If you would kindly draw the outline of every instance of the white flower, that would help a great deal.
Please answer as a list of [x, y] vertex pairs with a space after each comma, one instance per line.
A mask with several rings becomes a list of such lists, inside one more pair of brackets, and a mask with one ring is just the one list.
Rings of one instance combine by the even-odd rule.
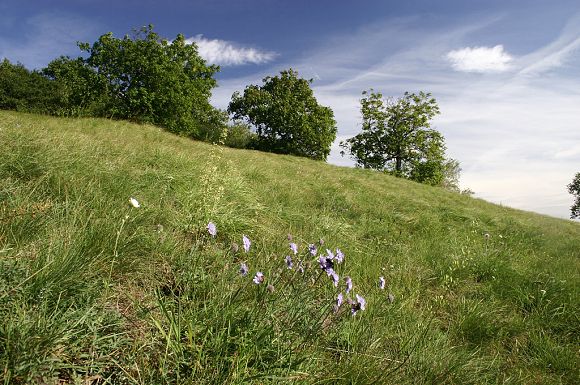
[[130, 204], [135, 208], [139, 208], [141, 207], [139, 203], [135, 198], [131, 197], [129, 200]]

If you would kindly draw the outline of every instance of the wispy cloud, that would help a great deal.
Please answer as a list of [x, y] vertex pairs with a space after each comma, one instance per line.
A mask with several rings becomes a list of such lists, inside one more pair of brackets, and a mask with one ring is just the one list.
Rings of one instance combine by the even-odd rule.
[[447, 53], [446, 57], [450, 61], [452, 66], [456, 71], [467, 72], [485, 73], [490, 72], [503, 72], [509, 69], [513, 58], [510, 54], [505, 51], [503, 45], [497, 45], [493, 47], [467, 47], [457, 50], [453, 50]]
[[197, 45], [199, 54], [210, 64], [217, 64], [226, 66], [250, 64], [261, 64], [270, 62], [276, 58], [277, 54], [274, 52], [261, 50], [251, 47], [243, 47], [233, 42], [217, 39], [208, 39], [199, 34], [186, 40], [190, 43], [194, 43]]

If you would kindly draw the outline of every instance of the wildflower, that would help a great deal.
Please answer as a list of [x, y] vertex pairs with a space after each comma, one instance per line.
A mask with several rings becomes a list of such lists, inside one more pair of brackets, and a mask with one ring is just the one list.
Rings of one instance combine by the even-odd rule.
[[327, 258], [331, 260], [335, 258], [335, 257], [331, 250], [327, 249], [326, 250], [327, 254]]
[[340, 263], [342, 263], [344, 259], [344, 253], [338, 248], [337, 247], [335, 257], [337, 262]]
[[346, 294], [348, 294], [352, 289], [352, 279], [350, 277], [346, 277], [345, 279], [346, 285]]
[[267, 285], [267, 290], [271, 293], [273, 293], [275, 290], [274, 286], [270, 284]]
[[293, 237], [290, 233], [287, 235], [287, 237], [288, 241], [292, 241]]
[[217, 233], [217, 229], [215, 224], [213, 222], [209, 222], [207, 226], [207, 229], [209, 233], [212, 237], [215, 237]]
[[321, 269], [327, 271], [327, 274], [329, 269], [333, 269], [334, 265], [334, 264], [331, 259], [322, 256], [320, 257], [319, 258], [319, 264]]
[[242, 276], [246, 276], [248, 274], [249, 270], [249, 269], [246, 263], [241, 263], [239, 272]]
[[296, 244], [296, 243], [291, 242], [290, 245], [289, 243], [290, 248], [294, 254], [295, 255], [299, 254], [298, 253], [298, 248]]
[[366, 308], [366, 300], [361, 296], [357, 294], [356, 297], [357, 301], [351, 305], [351, 312], [353, 316], [360, 310], [365, 310]]
[[250, 247], [251, 243], [250, 239], [245, 235], [243, 235], [243, 247], [246, 253], [249, 252]]
[[129, 200], [130, 204], [135, 208], [139, 208], [141, 207], [139, 203], [135, 198], [131, 197]]
[[380, 277], [379, 278], [379, 288], [382, 290], [384, 290], [386, 282], [384, 277], [382, 276]]
[[344, 301], [344, 298], [342, 293], [339, 293], [337, 297], [336, 302], [337, 307], [340, 307]]
[[285, 261], [288, 269], [292, 269], [293, 267], [293, 262], [291, 256], [287, 255], [289, 256], [286, 256]]
[[333, 269], [329, 269], [330, 271], [329, 275], [331, 278], [335, 287], [338, 287], [339, 280], [339, 276], [338, 275]]
[[256, 284], [261, 284], [264, 280], [264, 274], [261, 272], [257, 272], [253, 279], [253, 282]]
[[309, 244], [308, 247], [309, 251], [312, 256], [316, 256], [317, 252], [317, 249], [315, 245], [313, 244]]
[[298, 264], [298, 268], [299, 272], [303, 274], [305, 270], [304, 267], [303, 262], [301, 259]]

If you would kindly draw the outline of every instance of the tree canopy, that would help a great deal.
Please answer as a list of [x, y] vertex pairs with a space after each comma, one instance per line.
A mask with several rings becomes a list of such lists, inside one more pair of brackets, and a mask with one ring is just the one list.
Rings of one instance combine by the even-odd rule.
[[580, 172], [575, 175], [575, 176], [572, 182], [567, 186], [569, 193], [575, 197], [575, 201], [571, 207], [571, 218], [580, 218]]
[[121, 39], [114, 37], [112, 33], [103, 34], [94, 44], [80, 43], [79, 47], [87, 54], [86, 58], [75, 58], [61, 57], [50, 63], [43, 73], [63, 86], [66, 99], [71, 107], [82, 109], [90, 106], [91, 114], [103, 115], [115, 118], [136, 120], [160, 125], [172, 131], [196, 137], [204, 127], [221, 121], [221, 116], [209, 103], [211, 91], [217, 84], [213, 76], [220, 68], [216, 66], [208, 66], [198, 53], [195, 44], [186, 42], [181, 34], [171, 41], [161, 38], [150, 26], [139, 29], [131, 38], [127, 35]]
[[444, 185], [446, 180], [456, 186], [457, 174], [460, 170], [457, 161], [445, 158], [445, 146], [444, 139], [440, 132], [431, 128], [431, 119], [440, 112], [436, 100], [428, 93], [421, 92], [417, 94], [406, 92], [400, 99], [385, 99], [380, 92], [364, 91], [361, 101], [362, 132], [340, 144], [343, 149], [342, 154], [349, 153], [359, 167], [375, 169], [431, 185]]
[[313, 81], [299, 78], [297, 72], [291, 69], [280, 72], [280, 76], [264, 77], [262, 86], [254, 85], [248, 85], [241, 96], [239, 92], [234, 93], [228, 109], [235, 119], [244, 120], [255, 128], [257, 136], [254, 147], [260, 150], [284, 154], [290, 154], [325, 161], [330, 152], [330, 147], [336, 136], [337, 130], [332, 110], [328, 107], [322, 106], [317, 102], [310, 85]]

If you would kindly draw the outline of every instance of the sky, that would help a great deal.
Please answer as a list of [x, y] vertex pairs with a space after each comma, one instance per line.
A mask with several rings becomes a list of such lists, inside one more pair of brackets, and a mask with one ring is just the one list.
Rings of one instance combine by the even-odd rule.
[[152, 24], [156, 32], [170, 40], [180, 33], [197, 44], [199, 52], [208, 62], [221, 65], [211, 103], [225, 109], [232, 94], [288, 68], [296, 69], [302, 77], [314, 80], [312, 86], [319, 103], [333, 108], [339, 132], [327, 162], [352, 168], [354, 161], [339, 154], [339, 142], [357, 134], [361, 130], [360, 100], [362, 91], [371, 88], [391, 97], [400, 97], [405, 91], [433, 93], [442, 111], [432, 125], [445, 136], [448, 156], [458, 160], [462, 168], [460, 186], [473, 190], [476, 197], [507, 206], [568, 219], [573, 199], [565, 187], [580, 170], [580, 0], [406, 0], [315, 1], [247, 0], [178, 0], [174, 1], [130, 0], [121, 1], [95, 0], [0, 0], [0, 57], [24, 64], [28, 69], [41, 68], [60, 55], [79, 56], [76, 41], [92, 42], [107, 31], [121, 37], [142, 26]]

